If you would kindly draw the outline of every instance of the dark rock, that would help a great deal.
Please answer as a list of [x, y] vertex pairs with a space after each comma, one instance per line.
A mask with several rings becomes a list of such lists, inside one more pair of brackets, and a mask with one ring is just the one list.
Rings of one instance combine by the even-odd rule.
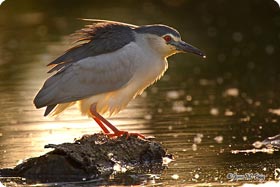
[[278, 134], [272, 137], [269, 137], [262, 141], [261, 142], [259, 141], [254, 142], [253, 145], [256, 148], [263, 148], [261, 147], [272, 148], [279, 149], [280, 147], [280, 134]]
[[31, 158], [12, 169], [0, 169], [0, 175], [3, 177], [23, 177], [34, 182], [61, 182], [87, 180], [108, 177], [114, 173], [142, 173], [153, 172], [160, 173], [164, 168], [161, 158], [168, 156], [160, 144], [151, 140], [142, 139], [132, 136], [127, 137], [125, 136], [112, 139], [103, 134], [96, 134], [92, 135], [86, 135], [72, 143], [65, 143], [57, 145], [51, 144], [45, 146], [45, 148], [53, 148], [54, 150], [39, 157]]

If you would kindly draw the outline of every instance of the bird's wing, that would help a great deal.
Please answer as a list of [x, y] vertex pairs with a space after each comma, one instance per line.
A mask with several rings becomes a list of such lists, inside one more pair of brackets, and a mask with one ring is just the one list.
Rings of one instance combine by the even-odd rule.
[[47, 80], [35, 98], [34, 103], [37, 108], [48, 106], [53, 109], [56, 104], [75, 101], [89, 97], [98, 94], [113, 91], [119, 89], [124, 86], [132, 77], [138, 65], [133, 62], [140, 49], [134, 42], [132, 42], [122, 48], [114, 52], [86, 58], [71, 64], [62, 71], [59, 71], [48, 79]]
[[60, 70], [66, 67], [70, 64], [77, 62], [84, 58], [95, 56], [102, 54], [109, 53], [117, 50], [121, 48], [131, 42], [135, 40], [134, 33], [134, 27], [126, 25], [127, 24], [116, 22], [103, 22], [99, 21], [101, 22], [94, 23], [90, 25], [86, 25], [83, 29], [79, 30], [73, 35], [77, 40], [76, 42], [80, 43], [67, 51], [61, 56], [56, 59], [52, 62], [47, 65], [51, 66], [55, 66], [49, 71], [49, 73]]

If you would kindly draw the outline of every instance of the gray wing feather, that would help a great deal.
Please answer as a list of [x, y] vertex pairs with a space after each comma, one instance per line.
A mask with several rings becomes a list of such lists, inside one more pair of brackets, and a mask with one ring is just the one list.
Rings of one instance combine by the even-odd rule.
[[62, 71], [59, 71], [47, 80], [35, 98], [34, 103], [37, 108], [40, 108], [49, 105], [52, 110], [56, 104], [75, 101], [89, 97], [94, 95], [119, 89], [125, 85], [132, 77], [136, 67], [133, 61], [137, 52], [137, 45], [133, 42], [117, 51], [109, 54], [86, 58], [71, 64]]

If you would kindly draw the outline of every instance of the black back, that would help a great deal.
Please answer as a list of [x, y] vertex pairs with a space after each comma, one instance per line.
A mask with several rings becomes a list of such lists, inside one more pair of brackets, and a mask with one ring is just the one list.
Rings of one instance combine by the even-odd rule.
[[87, 57], [94, 56], [106, 53], [112, 52], [121, 48], [127, 44], [135, 40], [132, 28], [130, 26], [124, 25], [117, 23], [103, 23], [95, 23], [91, 25], [87, 25], [86, 27], [76, 32], [74, 36], [78, 37], [77, 42], [84, 42], [70, 49], [64, 54], [56, 59], [48, 65], [57, 65], [48, 72], [59, 70], [67, 65], [80, 60]]

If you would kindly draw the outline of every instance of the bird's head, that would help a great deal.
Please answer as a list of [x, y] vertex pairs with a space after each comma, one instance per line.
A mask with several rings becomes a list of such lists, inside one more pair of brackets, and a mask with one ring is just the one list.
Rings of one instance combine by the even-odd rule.
[[144, 34], [145, 38], [147, 39], [150, 46], [152, 48], [164, 57], [167, 57], [172, 55], [176, 53], [187, 53], [187, 52], [196, 54], [197, 55], [201, 56], [204, 58], [206, 57], [204, 53], [199, 49], [183, 41], [178, 31], [173, 28], [170, 27], [165, 25], [160, 25], [156, 24], [158, 25], [149, 25], [141, 26], [136, 29], [136, 32], [139, 33]]

